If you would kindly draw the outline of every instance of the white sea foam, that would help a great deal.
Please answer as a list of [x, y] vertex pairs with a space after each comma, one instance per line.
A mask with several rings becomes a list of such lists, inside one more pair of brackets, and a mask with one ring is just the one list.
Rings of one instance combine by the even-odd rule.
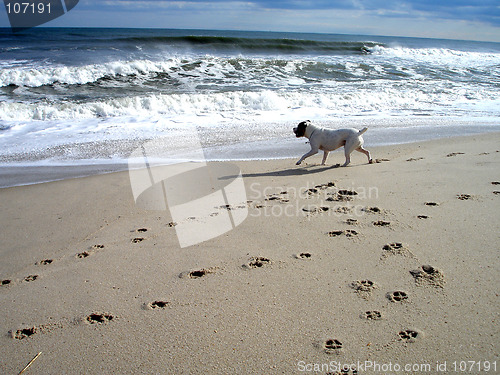
[[173, 66], [179, 64], [175, 58], [167, 61], [155, 62], [148, 60], [117, 61], [101, 64], [96, 64], [81, 66], [50, 66], [46, 67], [42, 66], [32, 66], [12, 67], [13, 63], [9, 63], [10, 67], [0, 70], [0, 87], [12, 85], [31, 87], [38, 87], [57, 83], [74, 85], [79, 84], [85, 84], [95, 82], [102, 78], [133, 75], [146, 75], [152, 73], [163, 72], [167, 71]]
[[460, 66], [464, 66], [473, 67], [489, 65], [499, 65], [500, 53], [496, 52], [463, 51], [446, 48], [412, 48], [396, 46], [389, 47], [377, 45], [370, 51], [374, 55], [395, 57], [410, 60], [431, 62], [435, 64], [450, 64]]
[[110, 98], [85, 103], [73, 102], [18, 103], [10, 101], [0, 102], [0, 120], [5, 122], [36, 121], [49, 121], [69, 119], [93, 119], [114, 118], [126, 116], [143, 116], [160, 115], [172, 119], [179, 116], [204, 116], [216, 114], [235, 119], [245, 116], [273, 115], [286, 115], [294, 108], [304, 108], [327, 115], [344, 116], [374, 112], [396, 115], [401, 114], [428, 112], [453, 114], [461, 111], [461, 103], [467, 105], [469, 110], [475, 103], [480, 104], [483, 112], [490, 110], [493, 115], [497, 113], [499, 99], [495, 93], [486, 89], [470, 92], [458, 85], [448, 88], [433, 84], [418, 83], [403, 90], [380, 81], [377, 85], [362, 87], [355, 91], [350, 90], [349, 86], [337, 84], [329, 91], [272, 91], [268, 90], [255, 92], [241, 91], [214, 93], [166, 94]]

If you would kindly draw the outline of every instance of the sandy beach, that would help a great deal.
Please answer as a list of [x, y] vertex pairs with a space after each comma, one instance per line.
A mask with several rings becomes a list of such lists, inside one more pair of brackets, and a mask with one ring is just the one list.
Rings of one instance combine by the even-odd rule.
[[233, 162], [241, 171], [247, 197], [246, 207], [218, 207], [220, 211], [248, 209], [246, 219], [229, 232], [207, 241], [181, 248], [170, 212], [144, 210], [134, 203], [128, 171], [41, 184], [0, 189], [0, 236], [0, 317], [0, 374], [18, 374], [38, 352], [42, 352], [24, 374], [318, 374], [337, 373], [344, 364], [350, 369], [346, 373], [459, 373], [467, 365], [465, 373], [500, 373], [500, 303], [499, 292], [500, 132], [370, 149], [378, 163], [367, 165], [365, 156], [357, 153], [348, 168], [331, 168], [344, 161], [342, 152], [331, 153], [326, 166], [320, 166], [321, 154], [308, 159], [306, 165], [295, 166], [295, 160]]

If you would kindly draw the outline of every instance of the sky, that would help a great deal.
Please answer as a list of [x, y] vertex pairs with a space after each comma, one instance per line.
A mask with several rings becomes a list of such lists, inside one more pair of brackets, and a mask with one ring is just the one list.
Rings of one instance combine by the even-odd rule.
[[[398, 36], [476, 40], [500, 42], [500, 0], [494, 0], [284, 0], [259, 0], [237, 1], [217, 0], [213, 1], [197, 0], [175, 1], [153, 0], [80, 0], [77, 6], [66, 14], [46, 24], [51, 27], [115, 27], [148, 28], [200, 29], [301, 32]], [[0, 8], [0, 27], [10, 27], [4, 6]]]

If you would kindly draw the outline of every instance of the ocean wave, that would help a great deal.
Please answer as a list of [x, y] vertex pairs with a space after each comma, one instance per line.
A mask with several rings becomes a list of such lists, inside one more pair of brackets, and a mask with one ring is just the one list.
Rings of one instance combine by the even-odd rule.
[[472, 114], [475, 105], [488, 115], [497, 115], [499, 103], [495, 93], [486, 90], [476, 92], [472, 97], [467, 91], [455, 89], [442, 90], [431, 85], [425, 92], [420, 88], [403, 90], [396, 87], [381, 86], [354, 91], [338, 89], [338, 92], [284, 91], [260, 91], [254, 92], [240, 91], [200, 94], [179, 94], [136, 96], [108, 99], [84, 103], [70, 102], [25, 103], [9, 102], [0, 102], [0, 121], [46, 121], [76, 119], [94, 119], [117, 118], [130, 116], [140, 118], [155, 115], [170, 118], [183, 118], [215, 115], [230, 119], [243, 119], [268, 113], [280, 115], [288, 115], [295, 109], [307, 109], [313, 112], [339, 116], [364, 115], [372, 113], [390, 113], [396, 115], [427, 113], [440, 115], [446, 113], [461, 112], [465, 106]]
[[[386, 80], [416, 79], [453, 80], [454, 75], [459, 78], [473, 68], [476, 79], [495, 81], [500, 75], [500, 56], [490, 55], [490, 59], [483, 55], [469, 55], [469, 60], [461, 58], [451, 65], [449, 57], [446, 64], [442, 63], [438, 64], [403, 62], [388, 58], [359, 60], [351, 58], [327, 57], [287, 59], [282, 57], [257, 58], [243, 57], [191, 56], [168, 57], [160, 61], [144, 60], [119, 61], [79, 66], [34, 66], [33, 64], [0, 66], [0, 87], [19, 87], [34, 88], [67, 85], [65, 92], [60, 86], [54, 95], [77, 93], [89, 85], [89, 89], [103, 88], [103, 95], [114, 95], [112, 88], [126, 89], [130, 85], [145, 91], [150, 90], [158, 92], [201, 91], [205, 90], [216, 91], [289, 88], [299, 85], [329, 85], [333, 82]], [[404, 56], [413, 52], [396, 53], [397, 49], [389, 49], [396, 56]], [[390, 53], [384, 49], [376, 53]], [[442, 56], [448, 56], [444, 51]]]
[[101, 64], [95, 64], [83, 66], [60, 66], [38, 67], [19, 67], [7, 68], [0, 70], [0, 87], [12, 86], [25, 87], [38, 87], [52, 85], [56, 83], [74, 85], [81, 85], [96, 82], [101, 79], [108, 77], [116, 77], [140, 75], [145, 75], [150, 73], [167, 71], [173, 66], [177, 64], [175, 60], [171, 60], [160, 62], [155, 62], [148, 60], [135, 60], [133, 61], [118, 61]]
[[448, 63], [461, 66], [473, 66], [496, 65], [500, 64], [500, 53], [495, 52], [464, 51], [447, 48], [414, 48], [395, 46], [387, 46], [377, 45], [370, 49], [371, 55], [393, 57], [418, 61], [433, 62], [437, 64]]
[[240, 37], [208, 36], [191, 35], [187, 36], [138, 36], [117, 38], [118, 41], [134, 43], [144, 45], [153, 44], [174, 47], [191, 47], [209, 49], [216, 51], [268, 52], [287, 53], [321, 53], [344, 54], [364, 54], [368, 53], [370, 49], [384, 44], [369, 41], [365, 42], [361, 41], [325, 41], [302, 39], [278, 38], [246, 38]]
[[204, 57], [170, 57], [160, 61], [145, 60], [117, 61], [100, 64], [77, 66], [33, 66], [28, 64], [24, 66], [10, 66], [0, 69], [0, 87], [12, 86], [33, 88], [58, 84], [69, 85], [82, 85], [106, 82], [108, 88], [110, 81], [114, 80], [122, 84], [127, 82], [126, 78], [140, 78], [152, 84], [165, 85], [165, 79], [173, 79], [180, 83], [184, 83], [193, 88], [193, 84], [211, 83], [223, 90], [230, 86], [246, 84], [250, 87], [258, 85], [275, 85], [276, 88], [298, 80], [312, 80], [318, 82], [325, 79], [336, 79], [343, 80], [355, 76], [359, 76], [361, 70], [376, 70], [377, 66], [360, 62], [356, 63], [341, 59], [285, 59], [281, 57], [259, 58], [202, 56]]

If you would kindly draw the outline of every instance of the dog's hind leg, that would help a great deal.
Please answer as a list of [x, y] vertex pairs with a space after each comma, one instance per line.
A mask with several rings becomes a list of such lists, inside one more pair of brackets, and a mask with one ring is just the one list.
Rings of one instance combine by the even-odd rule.
[[344, 151], [346, 160], [343, 166], [344, 167], [345, 167], [350, 164], [350, 155], [353, 151], [355, 149], [358, 147], [360, 147], [358, 142], [356, 145], [355, 143], [351, 141], [347, 141], [344, 147]]
[[361, 146], [357, 148], [356, 151], [363, 153], [367, 156], [368, 160], [368, 161], [371, 165], [373, 162], [373, 160], [372, 159], [369, 151], [363, 148], [363, 146]]
[[322, 163], [321, 165], [325, 165], [329, 152], [329, 151], [324, 150], [323, 153], [324, 151]]

